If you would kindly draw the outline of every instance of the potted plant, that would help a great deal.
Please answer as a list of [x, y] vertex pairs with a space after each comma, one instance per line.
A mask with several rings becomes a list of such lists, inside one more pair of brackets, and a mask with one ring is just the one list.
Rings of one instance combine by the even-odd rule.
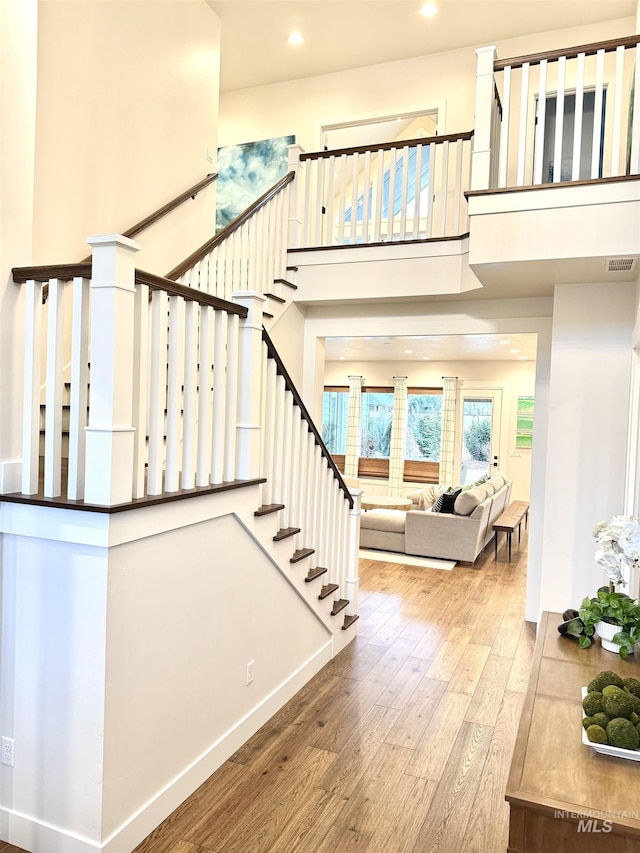
[[640, 606], [624, 592], [616, 590], [616, 585], [626, 585], [622, 570], [637, 566], [640, 559], [640, 524], [635, 518], [628, 516], [615, 516], [608, 522], [600, 522], [593, 531], [596, 542], [596, 562], [603, 568], [609, 579], [609, 585], [599, 589], [595, 598], [584, 598], [579, 613], [579, 617], [567, 625], [567, 633], [578, 638], [580, 647], [585, 648], [591, 645], [592, 637], [597, 634], [600, 638], [602, 647], [610, 651], [618, 652], [623, 659], [633, 652], [636, 643], [640, 641]]

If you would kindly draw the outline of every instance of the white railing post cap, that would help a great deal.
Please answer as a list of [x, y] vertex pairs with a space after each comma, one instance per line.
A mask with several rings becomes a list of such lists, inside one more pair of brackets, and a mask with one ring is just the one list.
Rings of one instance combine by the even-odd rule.
[[100, 234], [89, 237], [86, 241], [91, 247], [101, 247], [116, 246], [136, 252], [140, 250], [140, 245], [133, 240], [122, 235], [114, 233], [108, 234]]

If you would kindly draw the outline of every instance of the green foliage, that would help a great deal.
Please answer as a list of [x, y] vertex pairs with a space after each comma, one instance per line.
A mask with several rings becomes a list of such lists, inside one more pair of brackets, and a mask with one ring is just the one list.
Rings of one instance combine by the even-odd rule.
[[336, 437], [336, 423], [325, 421], [322, 426], [322, 438], [329, 452], [334, 454], [336, 451], [335, 445]]
[[417, 421], [413, 430], [413, 434], [422, 456], [432, 461], [439, 461], [440, 457], [441, 439], [441, 422], [440, 418], [429, 414], [423, 414]]
[[363, 457], [372, 457], [385, 458], [389, 457], [391, 432], [392, 425], [391, 414], [386, 412], [370, 413], [365, 431], [363, 431], [361, 452]]
[[466, 448], [474, 461], [488, 461], [490, 455], [491, 425], [488, 419], [479, 419], [473, 421], [464, 434], [464, 441]]
[[620, 657], [624, 659], [633, 651], [635, 645], [640, 639], [640, 607], [628, 595], [602, 587], [594, 598], [584, 598], [579, 613], [579, 617], [582, 623], [571, 627], [570, 633], [579, 637], [579, 648], [586, 648], [591, 645], [591, 639], [595, 632], [595, 627], [598, 622], [602, 621], [619, 626], [620, 630], [614, 635], [613, 640], [619, 647]]

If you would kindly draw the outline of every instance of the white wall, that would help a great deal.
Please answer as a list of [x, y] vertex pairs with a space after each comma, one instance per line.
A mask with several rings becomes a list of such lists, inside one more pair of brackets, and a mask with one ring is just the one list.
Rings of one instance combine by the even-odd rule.
[[[502, 409], [500, 425], [500, 469], [514, 480], [512, 499], [529, 500], [530, 492], [531, 450], [516, 450], [515, 445], [517, 397], [534, 395], [536, 362], [518, 362], [463, 360], [464, 361], [432, 362], [399, 361], [326, 362], [324, 382], [328, 385], [348, 385], [348, 375], [363, 375], [366, 384], [392, 387], [394, 375], [407, 375], [407, 387], [442, 387], [442, 376], [458, 376], [460, 394], [473, 388], [498, 389], [502, 390]], [[459, 457], [454, 469], [459, 472]]]
[[32, 236], [36, 108], [37, 30], [37, 0], [4, 0], [0, 5], [0, 367], [0, 493], [18, 491], [20, 482], [21, 430], [22, 379], [16, 368], [22, 361], [23, 290], [12, 282], [11, 271], [12, 266], [29, 265], [32, 260]]
[[304, 332], [304, 309], [294, 303], [290, 304], [283, 313], [269, 330], [269, 334], [290, 375], [297, 390], [301, 393], [302, 385], [302, 359]]
[[561, 612], [568, 607], [577, 607], [585, 595], [591, 595], [606, 580], [594, 560], [593, 528], [597, 522], [624, 511], [626, 458], [632, 335], [635, 315], [635, 284], [558, 285], [555, 290], [550, 379], [547, 468], [542, 552], [541, 609]]
[[[258, 486], [113, 515], [0, 503], [3, 584], [0, 652], [0, 733], [15, 739], [15, 768], [0, 765], [0, 837], [35, 853], [126, 853], [158, 825], [350, 639], [338, 626], [336, 639], [315, 609], [317, 594], [294, 575], [299, 591], [285, 578], [293, 540], [273, 544], [277, 516], [253, 517], [260, 498]], [[245, 684], [248, 661], [255, 661], [253, 684]], [[287, 566], [280, 570], [273, 556]]]
[[[439, 134], [469, 131], [473, 127], [476, 65], [475, 45], [468, 48], [272, 85], [223, 93], [220, 102], [220, 145], [228, 145], [288, 134], [295, 134], [297, 142], [308, 151], [320, 150], [321, 146], [320, 127], [325, 124], [337, 123], [426, 109], [436, 105], [441, 108], [438, 124]], [[629, 34], [634, 28], [633, 17], [616, 21], [517, 38], [497, 43], [498, 57], [504, 58], [587, 43]]]
[[[40, 3], [34, 245], [34, 258], [38, 263], [77, 262], [89, 253], [85, 241], [91, 234], [124, 231], [214, 170], [206, 158], [207, 149], [216, 150], [220, 43], [219, 20], [204, 0], [143, 0], [132, 2], [49, 0]], [[163, 274], [214, 233], [215, 190], [211, 188], [170, 216], [173, 229], [165, 223], [156, 234], [142, 234], [139, 239], [144, 251], [137, 257], [138, 266]]]

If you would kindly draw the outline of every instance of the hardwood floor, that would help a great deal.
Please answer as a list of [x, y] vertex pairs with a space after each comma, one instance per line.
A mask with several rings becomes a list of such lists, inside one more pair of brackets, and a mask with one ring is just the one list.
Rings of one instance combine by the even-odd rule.
[[[134, 853], [468, 853], [505, 853], [507, 845], [508, 811], [504, 791], [534, 644], [534, 625], [523, 622], [527, 537], [523, 530], [521, 549], [514, 548], [513, 563], [494, 562], [492, 543], [473, 568], [456, 566], [451, 572], [360, 560], [361, 594], [359, 637], [333, 660], [137, 848]], [[21, 853], [17, 848], [0, 843], [0, 852]], [[506, 560], [505, 545], [501, 543], [499, 561]]]
[[[139, 853], [387, 853], [504, 853], [507, 847], [508, 811], [504, 791], [535, 639], [534, 625], [524, 622], [527, 534], [512, 563], [494, 562], [492, 544], [473, 568], [456, 566], [451, 572], [360, 560], [361, 594], [359, 637], [309, 683], [135, 850]], [[498, 560], [507, 558], [502, 544]]]

